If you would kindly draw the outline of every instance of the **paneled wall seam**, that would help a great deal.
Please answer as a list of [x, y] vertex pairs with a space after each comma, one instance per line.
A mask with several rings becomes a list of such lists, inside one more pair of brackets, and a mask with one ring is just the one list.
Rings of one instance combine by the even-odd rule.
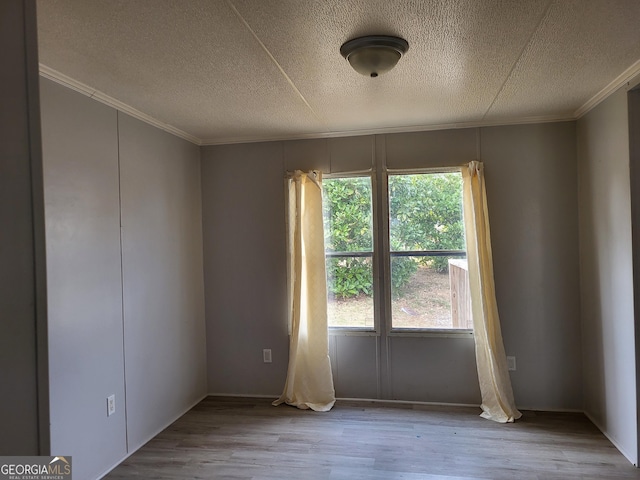
[[121, 312], [122, 332], [122, 349], [123, 371], [124, 408], [125, 430], [125, 448], [128, 453], [129, 451], [128, 426], [127, 411], [127, 404], [126, 357], [125, 315], [124, 302], [125, 291], [124, 286], [124, 264], [122, 207], [122, 185], [121, 162], [120, 137], [120, 112], [116, 110], [116, 129], [118, 180], [119, 227], [120, 253]]

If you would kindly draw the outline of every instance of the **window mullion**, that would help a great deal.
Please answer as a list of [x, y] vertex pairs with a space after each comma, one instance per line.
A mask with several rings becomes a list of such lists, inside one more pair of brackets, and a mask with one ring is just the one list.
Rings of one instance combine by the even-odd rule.
[[340, 252], [328, 251], [324, 253], [326, 257], [373, 257], [373, 251], [358, 251]]
[[376, 276], [375, 282], [378, 288], [377, 303], [379, 314], [379, 323], [380, 333], [385, 337], [391, 330], [391, 283], [390, 258], [389, 253], [390, 249], [389, 230], [389, 211], [388, 186], [386, 166], [376, 169], [376, 187], [377, 193], [374, 206], [377, 210], [376, 218], [377, 222], [376, 235], [377, 244], [375, 250], [377, 255], [376, 259], [380, 274]]
[[391, 257], [427, 257], [425, 256], [434, 257], [453, 256], [466, 257], [466, 250], [422, 250], [412, 251], [408, 250], [406, 251], [391, 251], [390, 254]]

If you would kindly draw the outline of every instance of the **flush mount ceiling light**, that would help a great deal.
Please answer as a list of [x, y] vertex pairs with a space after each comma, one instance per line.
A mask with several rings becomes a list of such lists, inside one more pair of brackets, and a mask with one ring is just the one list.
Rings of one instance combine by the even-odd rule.
[[373, 35], [356, 38], [346, 42], [340, 47], [340, 52], [344, 58], [348, 60], [352, 67], [359, 73], [366, 76], [375, 77], [392, 69], [407, 50], [409, 46], [407, 41], [401, 38], [390, 36]]

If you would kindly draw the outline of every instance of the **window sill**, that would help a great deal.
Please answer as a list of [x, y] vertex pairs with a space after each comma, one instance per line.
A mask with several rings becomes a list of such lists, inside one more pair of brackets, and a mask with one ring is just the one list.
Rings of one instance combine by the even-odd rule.
[[[473, 338], [473, 330], [469, 329], [417, 329], [403, 328], [401, 329], [394, 329], [389, 332], [387, 336], [394, 337], [427, 337], [450, 338]], [[365, 327], [360, 328], [356, 327], [329, 327], [328, 332], [329, 336], [379, 336], [379, 332], [373, 329]]]
[[367, 327], [329, 327], [328, 332], [330, 336], [378, 336], [379, 334], [375, 329]]
[[416, 337], [463, 338], [473, 338], [473, 330], [469, 329], [417, 329], [404, 328], [400, 329], [392, 329], [389, 333], [389, 337]]

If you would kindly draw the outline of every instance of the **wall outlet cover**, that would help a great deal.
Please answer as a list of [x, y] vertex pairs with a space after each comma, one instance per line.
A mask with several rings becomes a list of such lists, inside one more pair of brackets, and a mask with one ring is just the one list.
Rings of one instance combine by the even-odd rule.
[[115, 394], [108, 396], [107, 399], [107, 416], [110, 416], [114, 414], [116, 409], [115, 404]]
[[263, 362], [266, 363], [272, 363], [272, 354], [271, 349], [263, 349]]

